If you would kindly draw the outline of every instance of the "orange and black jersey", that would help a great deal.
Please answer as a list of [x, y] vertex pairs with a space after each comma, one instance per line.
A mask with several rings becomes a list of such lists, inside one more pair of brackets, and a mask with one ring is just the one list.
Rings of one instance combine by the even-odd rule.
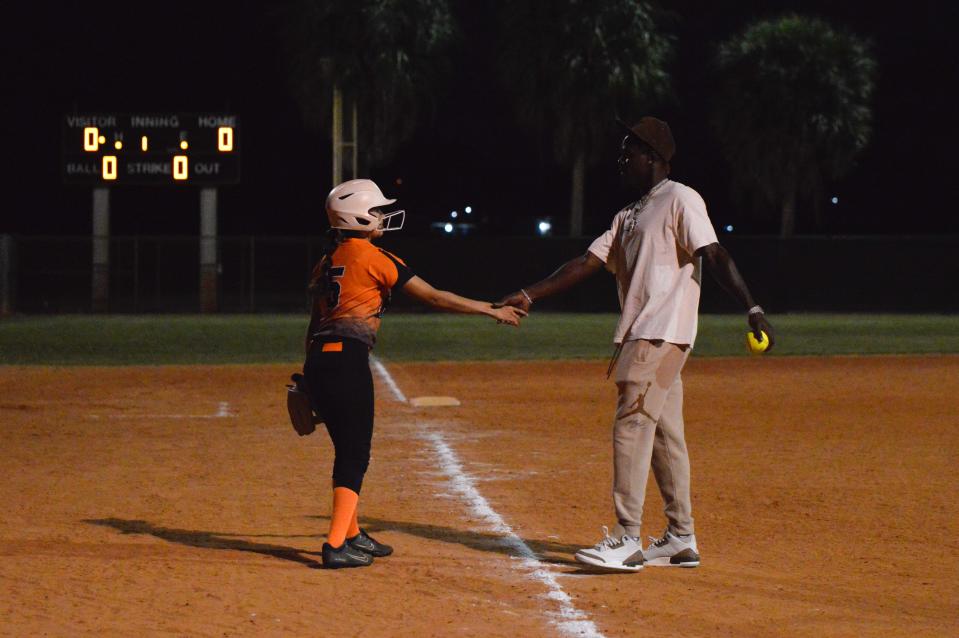
[[314, 338], [332, 336], [358, 339], [372, 348], [375, 341], [381, 317], [389, 302], [391, 288], [405, 285], [414, 275], [401, 259], [363, 239], [347, 238], [330, 255], [326, 256], [314, 267], [310, 283], [312, 298], [311, 331]]

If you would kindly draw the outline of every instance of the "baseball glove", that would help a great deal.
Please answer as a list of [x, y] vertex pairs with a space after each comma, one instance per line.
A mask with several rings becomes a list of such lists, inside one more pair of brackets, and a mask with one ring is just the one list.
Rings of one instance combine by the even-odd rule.
[[323, 419], [314, 412], [305, 378], [300, 374], [293, 374], [291, 378], [293, 385], [287, 385], [287, 405], [291, 422], [298, 435], [303, 436], [311, 434], [316, 428], [316, 424], [321, 423]]

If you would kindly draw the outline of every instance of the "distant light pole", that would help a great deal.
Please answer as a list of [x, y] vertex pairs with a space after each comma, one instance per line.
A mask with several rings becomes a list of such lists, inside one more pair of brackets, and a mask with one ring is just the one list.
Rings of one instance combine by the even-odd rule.
[[343, 177], [344, 159], [344, 149], [349, 149], [351, 154], [351, 172], [350, 179], [356, 179], [358, 175], [358, 113], [356, 100], [352, 100], [351, 117], [351, 140], [344, 140], [344, 120], [342, 92], [338, 85], [334, 85], [333, 92], [332, 123], [332, 151], [333, 155], [332, 162], [332, 187], [344, 181]]

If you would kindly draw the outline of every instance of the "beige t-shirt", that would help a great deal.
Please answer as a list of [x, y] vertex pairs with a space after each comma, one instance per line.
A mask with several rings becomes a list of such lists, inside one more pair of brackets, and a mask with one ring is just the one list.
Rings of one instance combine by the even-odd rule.
[[622, 312], [614, 337], [614, 343], [639, 339], [660, 339], [677, 344], [694, 345], [698, 324], [698, 308], [701, 286], [701, 259], [693, 256], [697, 249], [718, 241], [702, 198], [695, 190], [677, 182], [667, 180], [654, 188], [645, 204], [637, 210], [641, 200], [620, 211], [615, 217], [609, 230], [595, 240], [588, 250], [605, 263], [607, 269], [615, 275]]

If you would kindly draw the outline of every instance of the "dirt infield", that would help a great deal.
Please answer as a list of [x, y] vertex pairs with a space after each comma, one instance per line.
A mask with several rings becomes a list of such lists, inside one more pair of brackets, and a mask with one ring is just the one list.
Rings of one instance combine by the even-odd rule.
[[[690, 570], [648, 568], [637, 574], [598, 574], [578, 569], [570, 553], [599, 539], [601, 524], [612, 524], [610, 442], [615, 388], [604, 378], [605, 362], [386, 364], [396, 389], [379, 379], [374, 457], [361, 498], [361, 524], [396, 547], [396, 555], [357, 571], [315, 570], [327, 523], [331, 448], [323, 432], [299, 440], [286, 421], [283, 386], [292, 369], [286, 366], [111, 368], [0, 368], [0, 635], [369, 636], [685, 636], [953, 636], [959, 634], [959, 469], [959, 356], [935, 357], [692, 359], [685, 370], [687, 438], [692, 456], [694, 511], [703, 566]], [[408, 397], [451, 394], [463, 403], [459, 407], [413, 408], [396, 400], [396, 390]], [[651, 479], [645, 527], [657, 536], [664, 525], [658, 493]]]

